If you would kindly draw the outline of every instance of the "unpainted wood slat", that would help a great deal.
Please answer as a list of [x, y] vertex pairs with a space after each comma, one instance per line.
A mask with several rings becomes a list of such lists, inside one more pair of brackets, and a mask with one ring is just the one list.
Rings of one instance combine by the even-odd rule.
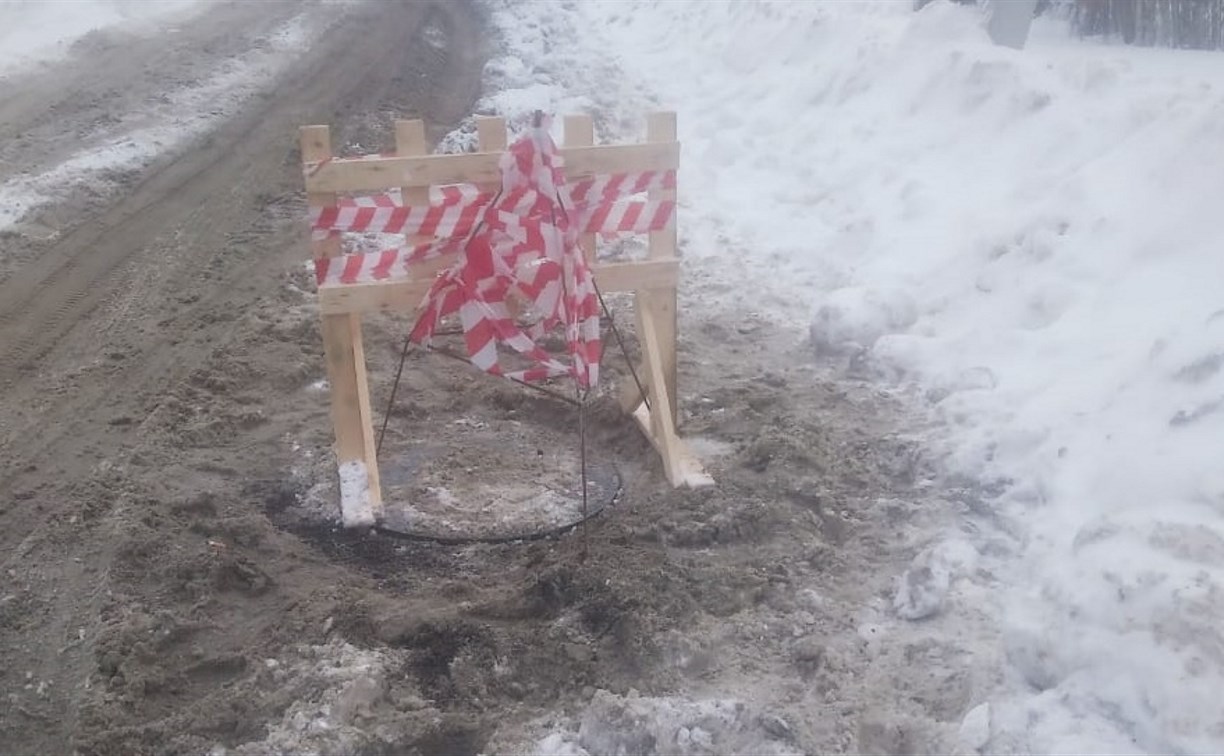
[[[303, 167], [307, 192], [383, 191], [396, 187], [423, 187], [464, 183], [500, 183], [499, 161], [502, 151], [447, 155], [430, 155], [414, 157], [385, 157], [366, 159], [335, 159], [327, 162], [317, 161]], [[566, 176], [569, 181], [592, 175], [677, 169], [679, 144], [659, 142], [650, 144], [608, 145], [579, 148], [559, 148], [566, 164]]]
[[[336, 442], [335, 451], [338, 463], [361, 462], [366, 470], [368, 503], [376, 519], [381, 513], [381, 490], [374, 445], [372, 420], [361, 330], [361, 314], [353, 312], [322, 315], [321, 329], [329, 384], [330, 404]], [[324, 162], [330, 155], [330, 129], [326, 126], [307, 126], [300, 129], [300, 146], [303, 162]], [[337, 256], [341, 250], [339, 236], [311, 242], [315, 258]], [[332, 206], [337, 201], [334, 193], [308, 192], [308, 201], [311, 206]]]
[[[411, 311], [418, 306], [433, 281], [425, 277], [411, 280], [386, 281], [354, 284], [327, 284], [319, 288], [320, 311], [327, 313], [369, 312], [380, 310]], [[674, 287], [679, 278], [679, 260], [653, 260], [636, 262], [606, 263], [595, 266], [593, 270], [596, 280], [603, 292], [636, 291], [645, 289]], [[454, 254], [440, 259], [435, 265], [439, 269], [454, 260]]]
[[[666, 384], [666, 392], [669, 397], [672, 423], [678, 426], [679, 416], [679, 404], [677, 390], [677, 289], [673, 287], [666, 290], [651, 291], [638, 306], [648, 306], [657, 333], [661, 359], [660, 370]], [[648, 114], [646, 138], [648, 143], [675, 144], [677, 139], [676, 115], [673, 111]], [[667, 228], [649, 234], [648, 259], [671, 259], [677, 256], [677, 224], [674, 220]], [[675, 190], [660, 190], [651, 193], [651, 199], [676, 199]]]
[[[570, 148], [594, 146], [594, 129], [592, 116], [584, 114], [566, 115], [563, 121], [564, 135], [564, 146]], [[598, 238], [595, 233], [580, 235], [580, 243], [585, 253], [588, 264], [594, 264], [598, 256], [597, 251]]]

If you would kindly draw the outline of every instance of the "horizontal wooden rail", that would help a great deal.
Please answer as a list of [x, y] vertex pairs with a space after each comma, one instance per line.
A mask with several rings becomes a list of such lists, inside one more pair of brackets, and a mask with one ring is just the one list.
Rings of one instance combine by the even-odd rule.
[[[406, 280], [392, 280], [368, 283], [348, 284], [327, 284], [319, 287], [319, 302], [322, 314], [360, 313], [381, 310], [413, 311], [418, 307], [433, 282], [432, 277]], [[675, 288], [679, 278], [679, 259], [664, 259], [598, 264], [594, 267], [595, 280], [602, 293]]]
[[[394, 188], [407, 188], [470, 183], [500, 184], [499, 162], [504, 152], [480, 152], [462, 154], [340, 159], [304, 165], [306, 191], [314, 193], [340, 192], [382, 191]], [[559, 148], [565, 162], [566, 181], [593, 175], [668, 170], [678, 169], [680, 146], [677, 141], [651, 143]]]

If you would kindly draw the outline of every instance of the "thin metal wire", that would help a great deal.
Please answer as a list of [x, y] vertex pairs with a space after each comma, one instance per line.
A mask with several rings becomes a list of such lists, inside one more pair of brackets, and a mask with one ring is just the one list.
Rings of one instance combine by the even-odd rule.
[[[587, 422], [586, 413], [590, 391], [581, 389], [576, 373], [574, 377], [575, 398], [571, 398], [548, 388], [507, 376], [513, 382], [578, 407], [583, 547], [583, 559], [588, 555], [589, 540], [587, 523], [589, 519], [589, 495], [587, 449]], [[597, 284], [592, 281], [599, 302], [620, 347], [643, 402], [649, 410], [649, 402], [645, 389], [629, 356], [624, 340]], [[411, 342], [410, 334], [405, 340], [401, 353], [398, 367], [376, 446], [376, 456], [381, 448]], [[471, 365], [471, 360], [444, 347], [426, 345], [426, 350]], [[559, 193], [556, 204], [549, 208], [551, 222], [556, 225], [556, 206], [565, 209]], [[543, 113], [537, 110], [533, 115], [533, 126], [539, 129], [542, 125]], [[483, 219], [469, 234], [468, 241], [474, 238], [484, 223]], [[455, 332], [444, 331], [435, 335], [459, 335]], [[494, 207], [502, 192], [499, 191], [493, 201]], [[563, 279], [563, 288], [568, 283]]]
[[[588, 482], [586, 440], [586, 413], [589, 390], [584, 391], [579, 382], [577, 370], [573, 374], [576, 400], [578, 406], [580, 466], [582, 513], [582, 558], [585, 562], [589, 552], [588, 511], [589, 487]], [[568, 225], [570, 218], [558, 189], [555, 198], [555, 203], [550, 203], [549, 210], [550, 219], [555, 229], [557, 225], [557, 208], [561, 209], [564, 218]], [[569, 299], [568, 281], [566, 276], [561, 276], [564, 301]], [[534, 124], [536, 128], [541, 128], [543, 115], [538, 109], [534, 115]], [[577, 249], [578, 254], [584, 254], [579, 245]]]
[[[383, 421], [376, 444], [375, 460], [380, 452], [401, 379], [404, 366], [411, 341], [411, 328], [404, 341], [396, 374], [385, 412]], [[464, 250], [468, 246], [484, 226], [485, 220], [482, 215], [480, 220], [469, 233], [464, 242]], [[495, 208], [503, 193], [504, 188], [499, 188], [489, 206]]]
[[394, 381], [376, 444], [376, 460], [380, 453], [383, 442], [401, 379], [403, 370], [410, 345], [410, 332], [405, 337]]
[[578, 411], [579, 417], [580, 464], [582, 506], [582, 528], [583, 548], [582, 553], [584, 561], [588, 553], [589, 539], [587, 523], [589, 519], [588, 510], [588, 495], [586, 411], [587, 407], [587, 394], [580, 394], [580, 402]]
[[[509, 376], [499, 376], [517, 384], [544, 394], [569, 404], [579, 406], [581, 402], [564, 394], [546, 387], [531, 383]], [[448, 358], [471, 365], [471, 360], [444, 347], [432, 346], [427, 347], [428, 351], [437, 353]]]
[[597, 284], [593, 282], [596, 294], [603, 310], [608, 319], [610, 327], [617, 341], [638, 391], [641, 399], [647, 410], [651, 409], [649, 400], [646, 390], [637, 373], [632, 360], [629, 356], [627, 348], [614, 318]]

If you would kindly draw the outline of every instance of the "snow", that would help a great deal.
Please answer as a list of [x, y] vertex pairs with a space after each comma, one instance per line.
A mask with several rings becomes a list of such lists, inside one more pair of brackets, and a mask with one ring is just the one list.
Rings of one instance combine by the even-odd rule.
[[325, 645], [300, 645], [290, 651], [285, 659], [265, 659], [264, 668], [256, 673], [256, 681], [276, 689], [293, 691], [292, 702], [279, 720], [268, 723], [263, 738], [228, 749], [219, 745], [210, 752], [214, 756], [262, 756], [266, 754], [299, 754], [303, 756], [320, 756], [324, 754], [369, 752], [387, 744], [380, 741], [381, 727], [369, 725], [374, 711], [387, 697], [397, 666], [405, 663], [404, 654], [393, 650], [361, 649], [342, 641], [333, 640]]
[[981, 482], [989, 517], [981, 521], [982, 568], [962, 572], [928, 565], [927, 596], [900, 596], [901, 612], [938, 611], [950, 591], [980, 602], [1007, 663], [987, 708], [968, 711], [961, 730], [968, 745], [992, 752], [1204, 752], [1224, 749], [1218, 691], [1224, 689], [1224, 470], [1218, 462], [1224, 420], [1224, 261], [1218, 208], [1224, 189], [1224, 60], [1219, 54], [1110, 46], [1073, 39], [1056, 20], [1039, 19], [1023, 52], [991, 45], [978, 10], [938, 1], [915, 13], [909, 0], [807, 3], [617, 2], [526, 4], [494, 13], [511, 54], [492, 62], [485, 74], [500, 90], [480, 105], [520, 123], [532, 109], [594, 112], [602, 138], [639, 139], [641, 112], [659, 106], [678, 111], [683, 154], [680, 199], [687, 288], [699, 291], [703, 313], [747, 307], [809, 339], [832, 374], [890, 385], [942, 423], [931, 447], [947, 450], [946, 469]]
[[370, 495], [367, 469], [364, 463], [358, 459], [340, 463], [338, 471], [340, 486], [341, 512], [342, 521], [345, 527], [353, 527], [372, 526], [375, 522], [374, 510]]
[[72, 43], [91, 32], [112, 28], [119, 28], [146, 34], [152, 30], [167, 30], [167, 22], [175, 19], [187, 11], [203, 5], [211, 0], [76, 0], [70, 3], [41, 0], [3, 0], [0, 4], [0, 75], [9, 74], [34, 65], [55, 60], [69, 54]]
[[115, 177], [126, 170], [142, 168], [160, 155], [179, 148], [212, 129], [283, 72], [308, 46], [318, 32], [304, 14], [295, 17], [269, 34], [262, 45], [230, 60], [207, 77], [169, 92], [162, 103], [152, 105], [137, 115], [146, 124], [84, 148], [57, 165], [40, 173], [18, 176], [0, 185], [0, 230], [15, 225], [32, 210], [49, 203], [73, 187], [85, 186], [96, 192], [106, 192], [115, 189]]
[[977, 550], [970, 544], [962, 540], [949, 540], [921, 551], [914, 559], [911, 565], [900, 578], [893, 605], [895, 614], [902, 619], [915, 620], [931, 617], [940, 611], [955, 579], [968, 574], [977, 564], [979, 555]]
[[988, 703], [983, 703], [970, 710], [963, 720], [958, 731], [959, 744], [965, 752], [978, 752], [988, 744], [990, 737], [990, 709]]
[[627, 756], [646, 753], [665, 753], [680, 756], [704, 756], [723, 753], [752, 753], [764, 756], [797, 756], [800, 752], [775, 737], [788, 731], [785, 721], [775, 715], [753, 716], [744, 702], [733, 700], [705, 699], [696, 701], [665, 697], [645, 697], [632, 690], [626, 695], [618, 695], [605, 690], [597, 690], [578, 718], [576, 729], [553, 731], [532, 745], [530, 752], [539, 756], [585, 756], [602, 755]]

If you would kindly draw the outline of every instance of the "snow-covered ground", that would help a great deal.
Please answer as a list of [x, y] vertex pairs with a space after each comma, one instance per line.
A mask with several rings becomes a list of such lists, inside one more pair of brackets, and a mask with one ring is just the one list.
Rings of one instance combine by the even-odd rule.
[[979, 570], [952, 572], [949, 599], [980, 603], [997, 653], [1001, 683], [966, 717], [964, 742], [991, 752], [1207, 752], [1224, 750], [1224, 526], [1224, 468], [1220, 463], [1224, 423], [1224, 261], [1219, 208], [1224, 192], [1224, 60], [1222, 54], [1127, 48], [1077, 40], [1055, 20], [1039, 20], [1024, 52], [991, 46], [979, 10], [937, 1], [916, 14], [909, 2], [618, 2], [528, 3], [495, 14], [511, 54], [493, 61], [487, 72], [496, 89], [482, 107], [521, 119], [534, 108], [594, 111], [603, 137], [635, 138], [640, 113], [656, 105], [679, 111], [683, 250], [690, 261], [689, 294], [712, 314], [725, 305], [752, 306], [784, 328], [808, 327], [818, 358], [839, 375], [891, 384], [943, 423], [931, 446], [947, 450], [946, 468], [1001, 492], [984, 502], [994, 526], [978, 533]]
[[25, 67], [56, 60], [68, 54], [73, 43], [91, 32], [111, 28], [120, 28], [146, 34], [172, 31], [170, 24], [187, 11], [196, 9], [213, 0], [1, 0], [0, 5], [0, 76]]
[[[221, 60], [215, 69], [196, 71], [196, 77], [162, 94], [155, 100], [129, 112], [117, 111], [110, 127], [82, 136], [80, 149], [57, 164], [35, 172], [25, 172], [0, 183], [0, 230], [12, 226], [36, 208], [52, 202], [82, 186], [102, 195], [113, 191], [121, 172], [145, 167], [152, 160], [179, 149], [233, 115], [245, 103], [276, 80], [303, 53], [325, 28], [318, 16], [308, 9], [289, 19], [239, 55]], [[8, 33], [23, 40], [68, 39], [67, 34], [114, 26], [145, 35], [161, 34], [174, 39], [166, 22], [188, 12], [206, 10], [208, 0], [160, 0], [146, 3], [115, 0], [84, 0], [70, 3], [0, 3], [0, 22], [12, 15]], [[81, 15], [62, 29], [41, 13], [61, 13], [69, 5]], [[48, 58], [66, 42], [42, 49]], [[19, 62], [29, 66], [30, 58], [11, 58], [17, 71]]]

